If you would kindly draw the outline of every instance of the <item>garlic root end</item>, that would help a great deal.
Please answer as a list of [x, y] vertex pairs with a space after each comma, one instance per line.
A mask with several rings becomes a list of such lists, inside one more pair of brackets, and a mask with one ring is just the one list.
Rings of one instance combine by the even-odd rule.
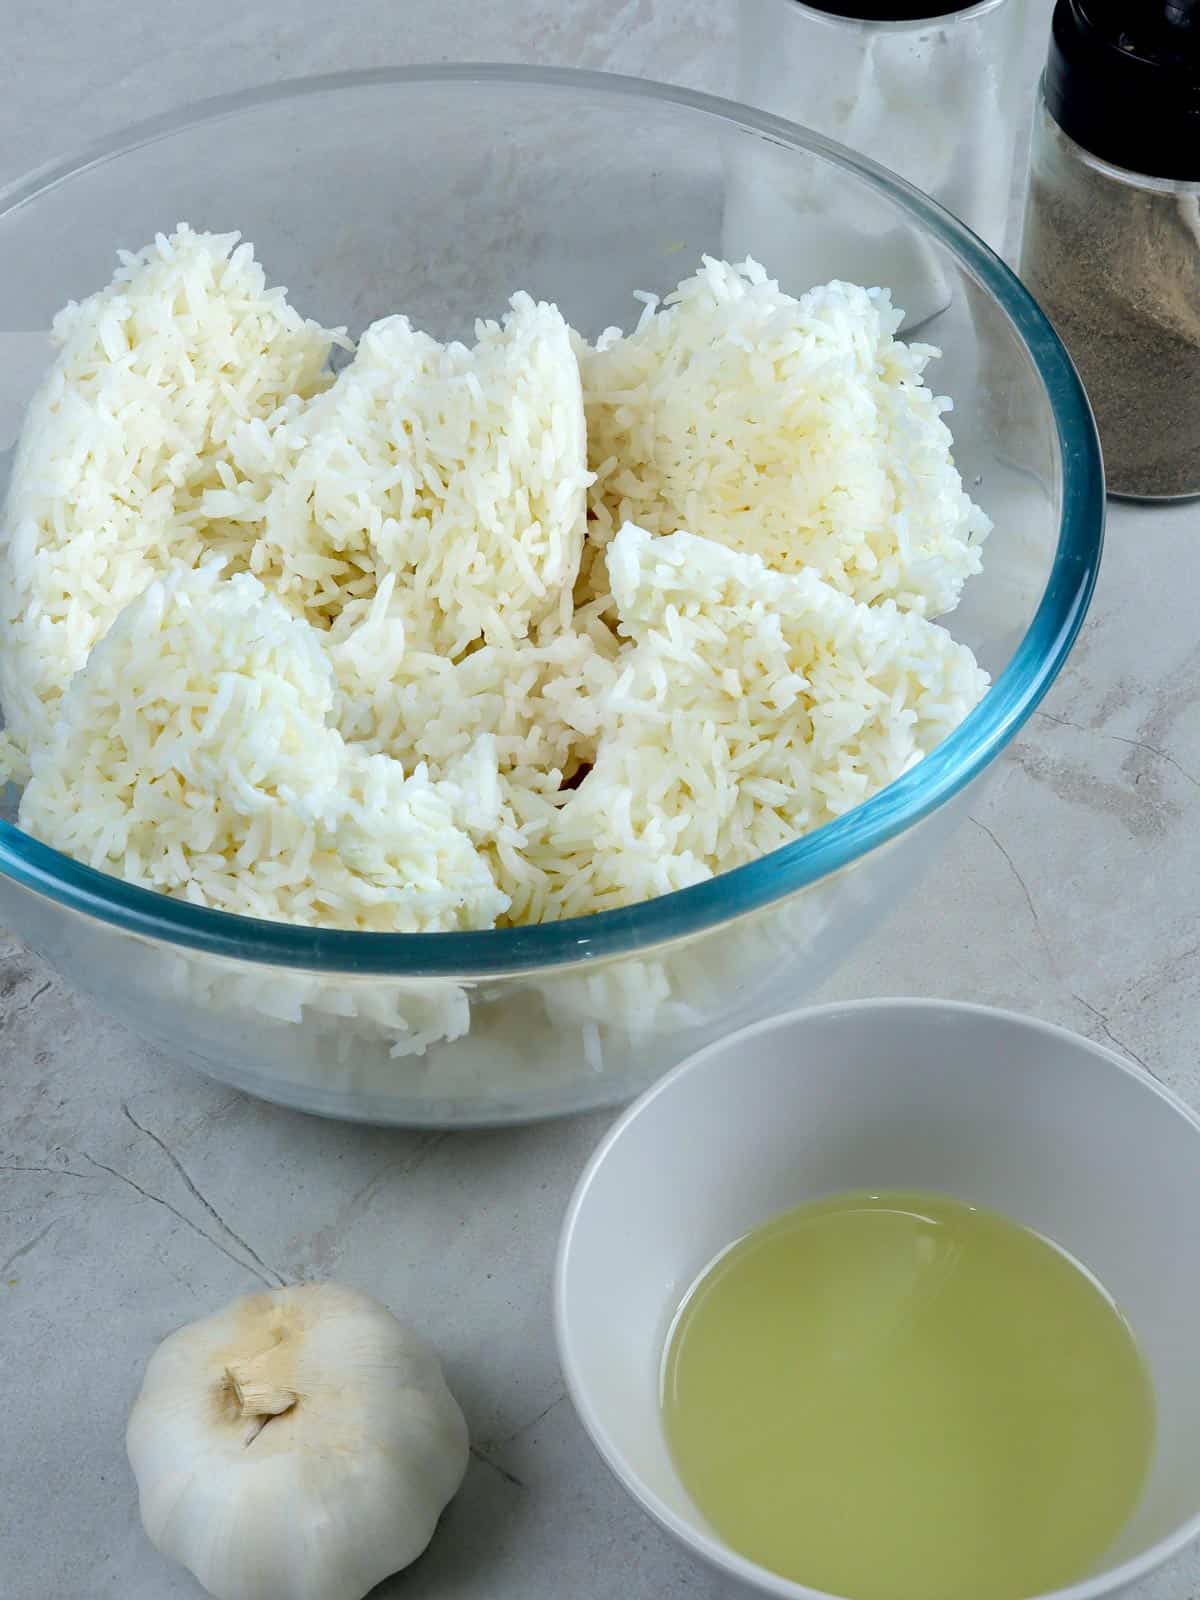
[[277, 1345], [246, 1361], [235, 1361], [226, 1366], [225, 1372], [242, 1417], [247, 1420], [265, 1419], [285, 1413], [298, 1403], [299, 1395], [285, 1382], [291, 1363], [287, 1356], [281, 1356], [281, 1346]]

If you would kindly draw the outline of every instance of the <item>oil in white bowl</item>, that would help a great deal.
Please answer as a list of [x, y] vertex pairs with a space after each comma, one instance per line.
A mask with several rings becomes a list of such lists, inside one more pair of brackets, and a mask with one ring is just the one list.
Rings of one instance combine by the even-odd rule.
[[1138, 1501], [1152, 1451], [1155, 1426], [1153, 1387], [1130, 1327], [1102, 1288], [1061, 1250], [1012, 1220], [938, 1194], [894, 1193], [840, 1195], [783, 1215], [730, 1247], [702, 1276], [678, 1312], [664, 1360], [663, 1412], [666, 1435], [681, 1481], [714, 1533], [730, 1547], [770, 1571], [829, 1594], [858, 1600], [1018, 1600], [1066, 1585], [1096, 1569]]

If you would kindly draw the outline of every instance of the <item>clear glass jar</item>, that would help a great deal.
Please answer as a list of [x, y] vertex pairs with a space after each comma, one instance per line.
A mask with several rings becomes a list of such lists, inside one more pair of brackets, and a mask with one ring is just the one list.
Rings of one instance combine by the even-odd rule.
[[1101, 435], [1109, 493], [1123, 497], [1163, 500], [1200, 496], [1200, 181], [1147, 176], [1110, 164], [1088, 151], [1061, 128], [1048, 107], [1043, 88], [1036, 114], [1031, 151], [1031, 174], [1020, 266], [1023, 277], [1050, 317], [1078, 367], [1092, 403]]
[[[738, 97], [861, 152], [935, 198], [1002, 255], [1007, 247], [1017, 138], [1030, 98], [1019, 79], [1025, 0], [984, 0], [959, 8], [934, 0], [895, 0], [882, 8], [864, 0], [830, 0], [826, 6], [789, 0], [739, 0]], [[946, 284], [916, 239], [893, 228], [865, 237], [861, 219], [844, 214], [848, 197], [834, 182], [819, 193], [799, 193], [782, 178], [765, 186], [758, 172], [733, 171], [726, 208], [726, 250], [772, 262], [795, 261], [795, 281], [826, 282], [837, 252], [830, 230], [855, 235], [863, 258], [858, 281], [889, 287], [910, 328], [946, 307]], [[899, 21], [842, 13], [891, 11]], [[822, 226], [811, 226], [814, 210]]]

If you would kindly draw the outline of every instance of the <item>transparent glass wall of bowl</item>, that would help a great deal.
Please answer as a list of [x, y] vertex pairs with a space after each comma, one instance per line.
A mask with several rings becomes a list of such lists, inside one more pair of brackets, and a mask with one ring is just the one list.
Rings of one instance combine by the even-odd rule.
[[851, 866], [778, 903], [705, 933], [623, 957], [493, 977], [381, 977], [317, 971], [218, 957], [136, 935], [59, 906], [0, 876], [0, 918], [79, 990], [167, 1054], [240, 1089], [303, 1110], [408, 1126], [488, 1125], [576, 1111], [630, 1099], [671, 1066], [731, 1028], [800, 1003], [888, 913], [928, 867], [975, 793], [973, 785], [925, 821]]
[[[705, 252], [720, 252], [730, 166], [819, 183], [835, 173], [865, 231], [829, 231], [820, 211], [804, 214], [806, 235], [826, 242], [829, 272], [859, 281], [879, 223], [914, 229], [948, 288], [948, 304], [921, 334], [946, 350], [929, 380], [954, 396], [958, 462], [970, 491], [994, 519], [984, 570], [948, 624], [998, 677], [1029, 631], [1057, 551], [1063, 514], [1062, 460], [1054, 408], [1023, 337], [995, 295], [1020, 293], [993, 265], [968, 261], [887, 190], [823, 152], [642, 85], [616, 90], [595, 79], [514, 81], [481, 75], [362, 79], [224, 108], [219, 116], [182, 123], [114, 159], [94, 162], [0, 215], [0, 333], [43, 336], [57, 307], [107, 280], [117, 246], [134, 247], [183, 218], [198, 227], [242, 229], [303, 311], [356, 332], [370, 319], [400, 308], [439, 336], [467, 333], [476, 313], [497, 314], [517, 287], [555, 300], [585, 335], [637, 318], [634, 291], [668, 292]], [[916, 882], [966, 803], [961, 795], [914, 827], [915, 806], [887, 845], [825, 861], [818, 882], [785, 896], [794, 874], [781, 868], [778, 902], [697, 929], [684, 908], [651, 947], [574, 965], [429, 976], [400, 958], [387, 972], [368, 972], [350, 956], [318, 971], [273, 965], [248, 935], [243, 956], [201, 954], [168, 934], [153, 939], [123, 931], [119, 906], [84, 914], [0, 875], [0, 917], [74, 983], [171, 1056], [263, 1096], [323, 1113], [408, 1124], [452, 1125], [527, 1119], [626, 1099], [715, 1032], [802, 1000]], [[1016, 721], [1055, 638], [1044, 624], [1004, 698]], [[805, 289], [804, 255], [784, 245], [770, 267], [789, 289]], [[19, 854], [21, 841], [0, 821], [0, 844]]]
[[[915, 21], [875, 21], [838, 16], [796, 0], [738, 0], [738, 99], [796, 121], [865, 154], [930, 194], [1003, 255], [1008, 252], [1015, 153], [1033, 91], [1021, 78], [1025, 0], [983, 0], [956, 13]], [[775, 261], [790, 253], [807, 282], [821, 282], [837, 275], [837, 263], [850, 242], [860, 263], [856, 281], [889, 286], [911, 329], [948, 305], [952, 290], [919, 230], [882, 211], [864, 217], [834, 172], [797, 169], [793, 163], [741, 158], [732, 167], [725, 236], [726, 254]]]

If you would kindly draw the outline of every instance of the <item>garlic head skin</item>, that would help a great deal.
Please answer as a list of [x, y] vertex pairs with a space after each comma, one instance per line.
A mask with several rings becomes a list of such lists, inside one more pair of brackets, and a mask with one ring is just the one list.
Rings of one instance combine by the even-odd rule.
[[221, 1311], [173, 1332], [153, 1353], [129, 1419], [126, 1440], [146, 1532], [159, 1551], [185, 1565], [216, 1600], [359, 1600], [385, 1577], [411, 1563], [427, 1546], [440, 1514], [463, 1480], [468, 1458], [468, 1429], [434, 1354], [383, 1306], [357, 1291], [331, 1284], [309, 1284], [247, 1295]]

